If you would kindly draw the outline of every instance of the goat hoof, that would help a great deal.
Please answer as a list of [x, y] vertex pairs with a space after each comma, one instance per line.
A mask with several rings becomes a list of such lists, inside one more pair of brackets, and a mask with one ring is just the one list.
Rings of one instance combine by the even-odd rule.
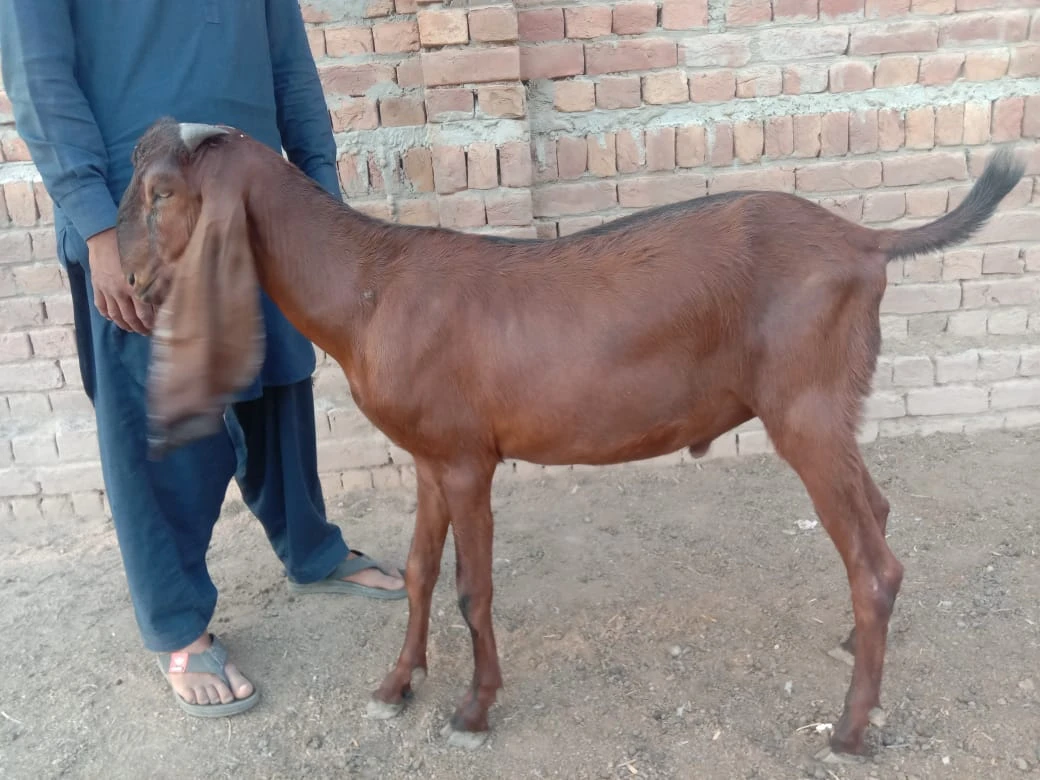
[[832, 649], [828, 651], [827, 655], [850, 666], [854, 666], [855, 658], [850, 652], [841, 645], [837, 645]]
[[388, 720], [400, 714], [404, 707], [404, 702], [392, 703], [385, 702], [378, 699], [372, 698], [368, 703], [366, 713], [367, 718], [375, 720]]
[[818, 761], [828, 764], [860, 764], [864, 762], [864, 758], [860, 756], [839, 751], [837, 752], [828, 746], [817, 752], [813, 757]]
[[457, 730], [449, 722], [441, 731], [442, 736], [446, 737], [449, 746], [462, 748], [468, 750], [474, 750], [482, 746], [486, 741], [489, 735], [489, 731], [469, 731]]

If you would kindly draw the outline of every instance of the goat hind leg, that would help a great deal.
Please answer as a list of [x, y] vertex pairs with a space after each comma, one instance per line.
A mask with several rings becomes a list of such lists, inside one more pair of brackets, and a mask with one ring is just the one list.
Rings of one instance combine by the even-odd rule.
[[489, 733], [488, 712], [502, 686], [502, 678], [494, 633], [491, 608], [493, 592], [492, 562], [493, 544], [493, 519], [490, 502], [491, 475], [473, 471], [446, 487], [446, 498], [450, 509], [456, 556], [456, 579], [459, 609], [471, 635], [474, 660], [474, 675], [470, 685], [444, 730], [450, 745], [471, 749], [484, 744]]
[[405, 639], [397, 663], [373, 694], [368, 705], [368, 718], [387, 719], [398, 714], [413, 694], [413, 688], [423, 681], [427, 671], [427, 647], [432, 595], [440, 570], [440, 563], [449, 522], [449, 514], [438, 485], [429, 468], [417, 460], [417, 498], [416, 523], [407, 563], [405, 576], [408, 595], [409, 613]]
[[780, 454], [798, 473], [823, 524], [844, 562], [851, 591], [856, 633], [856, 649], [851, 682], [845, 698], [843, 711], [830, 740], [830, 748], [837, 753], [862, 754], [867, 724], [878, 721], [880, 714], [880, 693], [889, 619], [902, 581], [903, 567], [889, 549], [873, 511], [864, 479], [866, 471], [852, 432], [840, 423], [840, 415], [819, 414], [818, 410], [814, 418], [804, 414], [796, 424], [766, 425]]
[[[864, 486], [874, 517], [883, 536], [886, 534], [888, 517], [890, 512], [890, 504], [867, 470], [865, 465], [862, 472]], [[856, 630], [854, 626], [848, 634], [847, 638], [834, 647], [828, 654], [832, 657], [847, 664], [851, 667], [854, 663], [856, 640]]]

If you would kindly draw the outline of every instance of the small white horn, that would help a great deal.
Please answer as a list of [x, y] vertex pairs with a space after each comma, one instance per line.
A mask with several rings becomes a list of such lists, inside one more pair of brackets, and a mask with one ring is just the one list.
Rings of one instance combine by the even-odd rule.
[[194, 152], [201, 143], [209, 138], [228, 133], [228, 130], [214, 125], [194, 123], [179, 123], [180, 133], [181, 138], [190, 152]]

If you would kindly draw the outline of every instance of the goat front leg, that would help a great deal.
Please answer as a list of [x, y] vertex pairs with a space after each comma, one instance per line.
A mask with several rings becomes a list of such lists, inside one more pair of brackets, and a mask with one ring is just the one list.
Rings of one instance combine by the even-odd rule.
[[492, 593], [493, 516], [491, 509], [491, 489], [494, 467], [473, 466], [458, 470], [445, 480], [444, 493], [450, 512], [456, 555], [456, 582], [459, 608], [471, 635], [474, 658], [474, 675], [471, 683], [444, 731], [450, 745], [473, 749], [483, 744], [489, 734], [488, 711], [495, 701], [502, 679], [492, 621]]
[[396, 665], [373, 694], [367, 709], [368, 717], [375, 719], [389, 719], [399, 714], [427, 673], [427, 647], [432, 594], [440, 572], [440, 564], [450, 516], [437, 479], [428, 464], [416, 460], [417, 480], [417, 498], [416, 523], [405, 572], [409, 611], [405, 640]]
[[903, 577], [903, 567], [890, 550], [872, 509], [864, 479], [866, 471], [851, 429], [845, 430], [838, 412], [828, 416], [826, 409], [816, 408], [813, 418], [787, 419], [776, 425], [763, 418], [778, 452], [796, 470], [806, 487], [820, 520], [842, 557], [850, 584], [855, 624], [855, 655], [851, 683], [846, 695], [843, 711], [830, 740], [830, 749], [825, 749], [818, 757], [828, 757], [836, 753], [859, 754], [863, 752], [866, 729], [869, 724], [883, 725], [883, 713], [880, 706], [880, 692], [889, 621]]

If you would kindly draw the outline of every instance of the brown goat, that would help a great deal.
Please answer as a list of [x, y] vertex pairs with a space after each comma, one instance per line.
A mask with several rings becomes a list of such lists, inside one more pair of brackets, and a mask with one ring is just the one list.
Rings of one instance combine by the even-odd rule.
[[886, 262], [962, 242], [983, 225], [1024, 172], [1007, 149], [999, 150], [962, 204], [935, 222], [903, 231], [866, 229], [794, 194], [737, 191], [648, 210], [564, 238], [521, 241], [371, 219], [331, 197], [276, 152], [232, 128], [180, 124], [164, 118], [147, 130], [134, 152], [135, 175], [119, 207], [118, 236], [125, 272], [140, 298], [159, 306], [149, 391], [155, 454], [218, 429], [224, 400], [255, 377], [263, 351], [257, 290], [264, 289], [294, 325], [342, 366], [358, 407], [373, 424], [414, 458], [418, 485], [416, 523], [406, 571], [410, 615], [400, 657], [369, 703], [370, 718], [397, 715], [426, 671], [431, 598], [449, 525], [456, 545], [458, 604], [472, 635], [475, 674], [451, 721], [451, 743], [476, 747], [487, 737], [489, 711], [502, 681], [492, 622], [492, 477], [506, 457], [541, 464], [613, 464], [667, 454], [685, 447], [702, 456], [715, 438], [758, 415], [778, 452], [799, 475], [847, 570], [855, 623], [845, 645], [854, 656], [851, 684], [829, 746], [838, 752], [861, 753], [868, 724], [881, 722], [880, 691], [888, 623], [904, 572], [884, 536], [889, 504], [868, 473], [855, 438], [880, 348], [879, 306], [886, 288]]

